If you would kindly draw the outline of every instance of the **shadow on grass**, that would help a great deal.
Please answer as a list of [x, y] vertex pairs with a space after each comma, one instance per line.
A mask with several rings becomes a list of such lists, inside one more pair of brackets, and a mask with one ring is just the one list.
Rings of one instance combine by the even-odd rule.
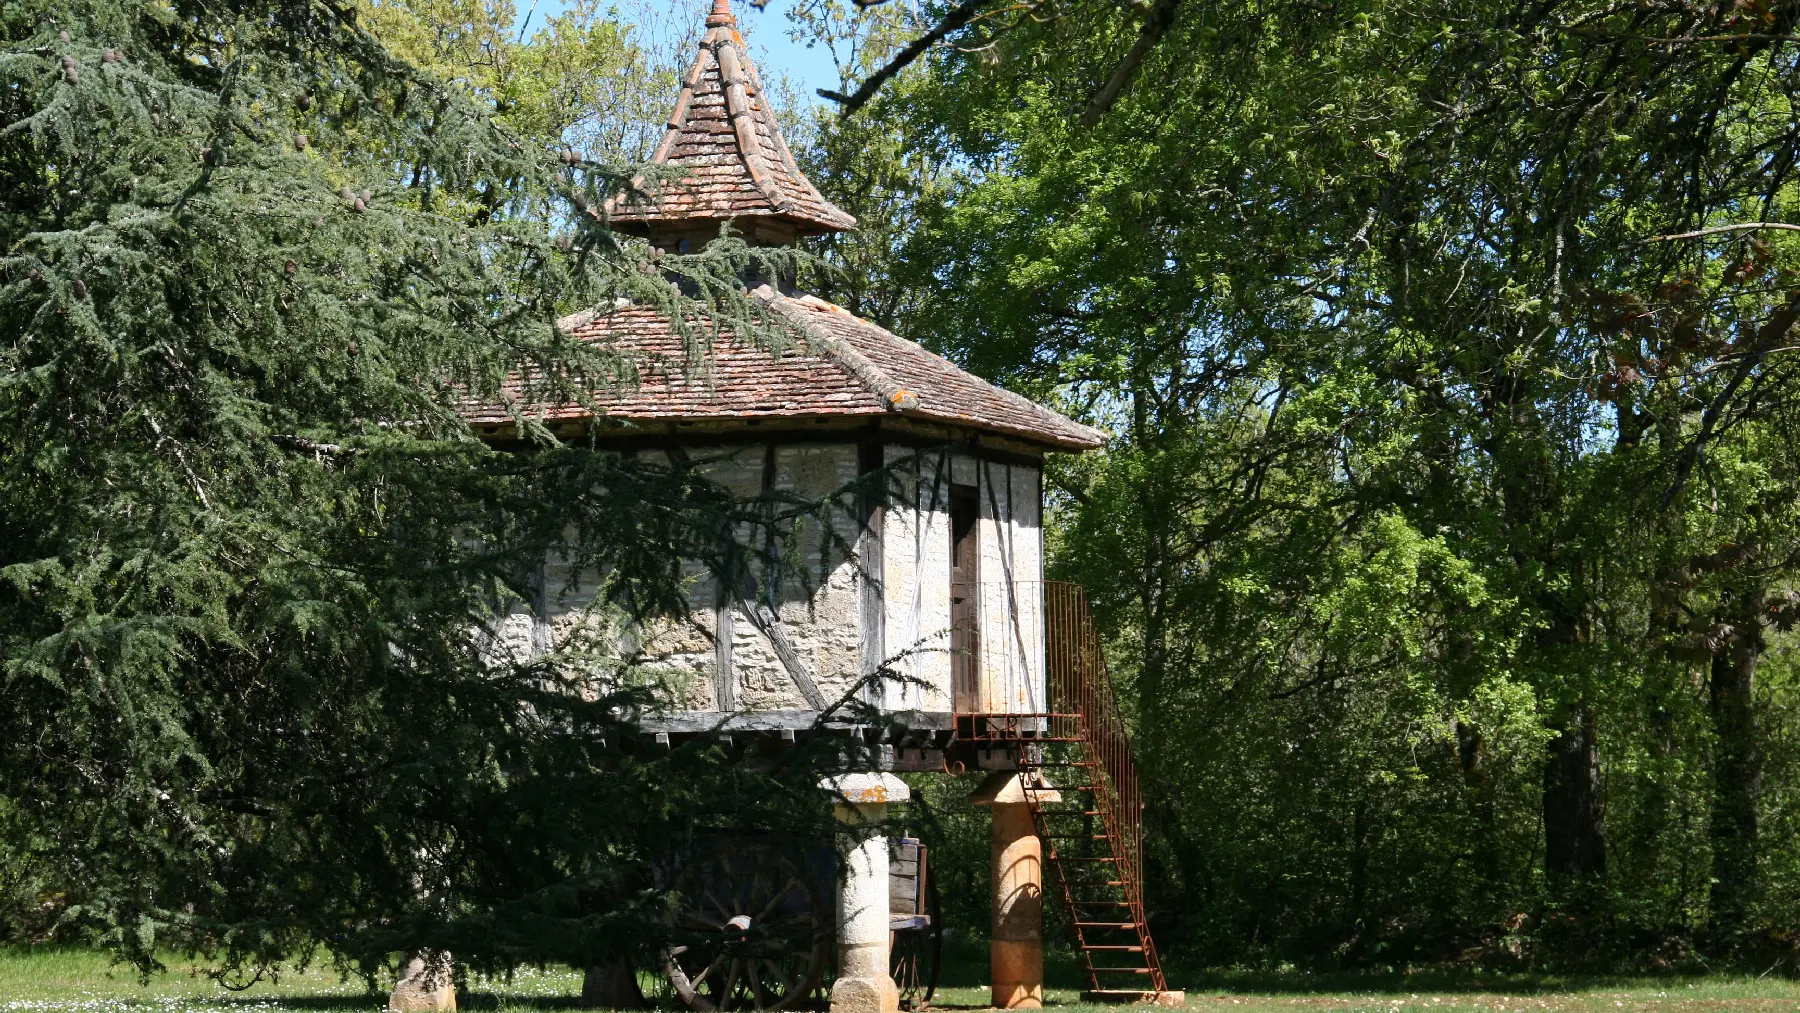
[[[230, 995], [207, 998], [207, 1005], [226, 1007], [265, 1008], [273, 1000], [285, 1010], [331, 1011], [385, 1009], [387, 1000], [386, 993], [375, 992], [356, 995], [284, 995], [277, 997], [264, 996]], [[569, 1010], [582, 1008], [578, 996], [522, 996], [478, 989], [469, 990], [459, 989], [457, 995], [457, 1011], [532, 1010]]]
[[278, 1004], [284, 1009], [327, 1010], [367, 1010], [373, 1007], [385, 1008], [387, 995], [374, 993], [327, 995], [254, 995], [223, 993], [208, 995], [199, 1000], [208, 1006], [258, 1008], [266, 1008], [272, 1003]]
[[[1651, 988], [1682, 989], [1693, 983], [1715, 990], [1723, 984], [1754, 989], [1753, 981], [1761, 982], [1771, 995], [1788, 996], [1800, 974], [1800, 960], [1786, 959], [1766, 968], [1704, 974], [1687, 970], [1656, 974], [1510, 972], [1459, 967], [1439, 967], [1408, 970], [1378, 968], [1336, 971], [1206, 968], [1164, 958], [1167, 986], [1197, 994], [1315, 996], [1353, 994], [1397, 996], [1432, 993], [1443, 995], [1469, 994], [1534, 995]], [[985, 941], [957, 940], [945, 945], [939, 986], [948, 989], [986, 989], [989, 984], [989, 956]], [[1045, 987], [1058, 992], [1080, 992], [1090, 986], [1072, 951], [1046, 939]], [[954, 1002], [935, 1006], [959, 1008]]]

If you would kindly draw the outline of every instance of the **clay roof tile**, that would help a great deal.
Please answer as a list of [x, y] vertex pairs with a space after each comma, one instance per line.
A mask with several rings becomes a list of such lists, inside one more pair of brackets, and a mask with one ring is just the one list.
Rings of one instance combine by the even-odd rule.
[[[723, 327], [703, 360], [694, 362], [669, 318], [648, 308], [626, 304], [565, 317], [558, 325], [574, 336], [609, 347], [635, 362], [639, 385], [597, 395], [596, 403], [607, 418], [641, 424], [661, 420], [807, 419], [894, 414], [1012, 436], [1056, 450], [1079, 451], [1101, 446], [1106, 435], [973, 375], [945, 359], [816, 296], [781, 296], [765, 286], [753, 294], [797, 329], [801, 343], [778, 356]], [[548, 420], [583, 419], [593, 414], [576, 404], [530, 410]], [[501, 423], [511, 418], [505, 407], [496, 405], [469, 410], [471, 423]], [[516, 381], [508, 387], [507, 403], [515, 406], [530, 399], [525, 384]]]
[[[783, 219], [799, 234], [818, 234], [855, 228], [856, 220], [826, 199], [803, 174], [784, 139], [727, 0], [715, 0], [706, 21], [707, 29], [651, 162], [689, 171], [646, 197], [610, 200], [607, 210], [615, 229], [638, 232], [653, 224], [761, 216]], [[643, 188], [642, 178], [634, 181], [634, 188]]]

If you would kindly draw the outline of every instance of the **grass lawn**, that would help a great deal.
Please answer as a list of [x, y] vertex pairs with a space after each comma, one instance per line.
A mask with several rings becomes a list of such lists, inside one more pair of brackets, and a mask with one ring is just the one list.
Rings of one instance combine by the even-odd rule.
[[[1800, 1011], [1800, 982], [1771, 975], [1760, 978], [1718, 976], [1662, 979], [1494, 978], [1467, 985], [1397, 979], [1359, 985], [1354, 979], [1326, 980], [1297, 975], [1275, 977], [1215, 976], [1183, 981], [1178, 975], [1170, 985], [1186, 988], [1188, 1008], [1216, 1013], [1667, 1013]], [[386, 996], [366, 992], [360, 980], [342, 981], [329, 971], [317, 969], [257, 983], [242, 992], [228, 992], [205, 975], [206, 967], [167, 957], [170, 971], [142, 985], [129, 967], [112, 964], [108, 955], [88, 950], [48, 948], [32, 950], [0, 949], [0, 1013], [248, 1013], [267, 1010], [324, 1013], [381, 1010]], [[461, 1009], [519, 1013], [572, 1008], [580, 988], [580, 974], [566, 969], [523, 969], [510, 980], [473, 980], [460, 994]], [[985, 1009], [988, 994], [980, 979], [980, 962], [964, 959], [949, 963], [933, 1006], [953, 1010]], [[1081, 1006], [1069, 978], [1070, 967], [1052, 965], [1047, 1002], [1071, 1013], [1102, 1009]]]

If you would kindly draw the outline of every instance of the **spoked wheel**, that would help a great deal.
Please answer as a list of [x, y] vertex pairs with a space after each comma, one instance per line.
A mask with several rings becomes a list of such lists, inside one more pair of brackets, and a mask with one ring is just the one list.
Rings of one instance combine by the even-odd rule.
[[830, 909], [821, 884], [813, 881], [804, 857], [776, 844], [719, 841], [706, 853], [693, 856], [677, 878], [679, 906], [673, 916], [677, 940], [665, 953], [665, 970], [671, 987], [690, 1008], [708, 1013], [725, 1010], [777, 1010], [803, 1002], [817, 986], [825, 965], [831, 932]]
[[935, 877], [926, 877], [926, 919], [907, 919], [908, 926], [891, 932], [890, 973], [898, 989], [901, 1008], [909, 1010], [923, 1009], [930, 1004], [936, 989], [941, 958], [943, 926]]

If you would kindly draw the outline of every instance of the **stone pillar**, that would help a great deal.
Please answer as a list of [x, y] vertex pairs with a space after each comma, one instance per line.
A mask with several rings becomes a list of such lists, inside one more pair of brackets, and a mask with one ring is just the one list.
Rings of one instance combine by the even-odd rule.
[[837, 819], [844, 828], [840, 836], [841, 863], [837, 913], [838, 975], [830, 996], [831, 1013], [897, 1013], [899, 992], [890, 974], [889, 854], [887, 839], [877, 827], [886, 819], [888, 804], [910, 799], [909, 787], [892, 773], [857, 773], [824, 779], [819, 785], [832, 795]]
[[[1043, 1007], [1042, 848], [1018, 773], [999, 771], [989, 776], [970, 798], [973, 804], [988, 807], [992, 813], [991, 862], [992, 904], [991, 947], [991, 1004], [1001, 1009], [1037, 1009]], [[1039, 802], [1061, 801], [1057, 793], [1038, 791]]]
[[420, 1013], [424, 1011], [453, 1011], [457, 1009], [452, 973], [451, 954], [443, 951], [421, 950], [407, 955], [395, 986], [388, 999], [388, 1009], [405, 1013]]

